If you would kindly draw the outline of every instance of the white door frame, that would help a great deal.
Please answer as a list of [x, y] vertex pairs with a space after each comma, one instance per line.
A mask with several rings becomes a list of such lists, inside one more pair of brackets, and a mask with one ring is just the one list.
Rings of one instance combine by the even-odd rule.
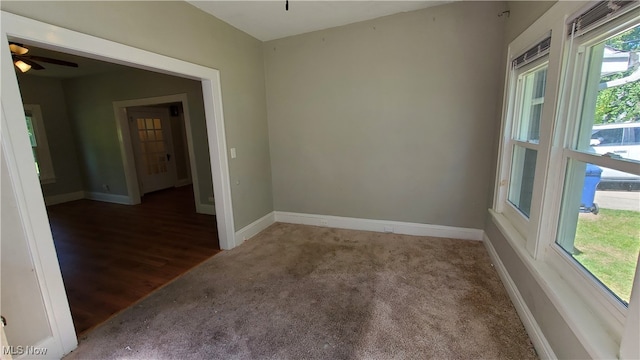
[[228, 249], [235, 247], [233, 213], [221, 95], [220, 74], [218, 70], [172, 58], [48, 24], [2, 11], [1, 24], [0, 50], [2, 70], [1, 104], [2, 108], [1, 146], [8, 163], [10, 179], [14, 188], [22, 224], [3, 224], [3, 226], [22, 226], [30, 246], [35, 272], [40, 284], [54, 343], [59, 344], [62, 353], [68, 353], [77, 346], [77, 341], [48, 220], [44, 200], [31, 155], [20, 91], [7, 44], [9, 40], [30, 43], [43, 48], [54, 50], [201, 81], [202, 85], [208, 136], [219, 240], [221, 248]]
[[116, 119], [116, 123], [121, 152], [122, 159], [124, 166], [127, 188], [132, 205], [141, 203], [141, 197], [136, 169], [135, 165], [133, 149], [127, 118], [126, 108], [131, 107], [157, 105], [161, 104], [182, 102], [184, 125], [187, 140], [187, 144], [195, 202], [197, 213], [211, 214], [210, 205], [202, 203], [200, 197], [199, 179], [197, 173], [191, 128], [191, 124], [190, 113], [188, 105], [188, 97], [186, 93], [179, 94], [113, 102], [113, 106]]

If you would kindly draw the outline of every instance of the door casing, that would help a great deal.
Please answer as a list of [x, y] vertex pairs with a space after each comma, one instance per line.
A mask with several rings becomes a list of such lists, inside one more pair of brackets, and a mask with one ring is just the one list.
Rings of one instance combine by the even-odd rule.
[[130, 200], [132, 205], [141, 203], [141, 197], [135, 165], [133, 151], [127, 118], [126, 108], [130, 107], [160, 105], [161, 104], [181, 102], [182, 104], [184, 121], [190, 169], [194, 192], [194, 196], [196, 207], [196, 212], [204, 214], [215, 215], [217, 210], [213, 205], [206, 204], [201, 201], [200, 194], [199, 178], [196, 163], [196, 156], [194, 148], [191, 126], [191, 119], [188, 98], [186, 93], [179, 94], [113, 102], [114, 113], [116, 117], [116, 124], [122, 159], [124, 166], [124, 171]]

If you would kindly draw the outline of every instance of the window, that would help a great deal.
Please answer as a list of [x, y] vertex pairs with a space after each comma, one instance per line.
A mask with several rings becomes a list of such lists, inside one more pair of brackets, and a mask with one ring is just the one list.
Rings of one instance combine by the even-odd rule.
[[526, 218], [530, 217], [531, 204], [535, 175], [535, 171], [539, 142], [539, 133], [546, 81], [546, 64], [520, 74], [516, 91], [518, 115], [514, 120], [514, 129], [512, 137], [513, 149], [511, 172], [508, 195], [508, 201], [520, 211]]
[[512, 80], [509, 107], [510, 118], [504, 133], [504, 148], [503, 161], [505, 165], [503, 174], [504, 178], [502, 182], [507, 186], [503, 188], [503, 204], [500, 209], [511, 221], [518, 231], [523, 235], [527, 232], [535, 201], [535, 183], [540, 146], [540, 135], [545, 99], [548, 60], [546, 55], [550, 44], [550, 36], [513, 59], [510, 74]]
[[55, 175], [51, 158], [46, 134], [40, 105], [24, 104], [25, 116], [29, 138], [31, 143], [36, 171], [42, 184], [53, 183], [55, 182]]
[[[509, 45], [508, 52], [512, 67], [507, 72], [499, 162], [492, 218], [522, 260], [592, 357], [639, 358], [640, 352], [637, 343], [640, 319], [640, 264], [640, 118], [640, 14], [638, 1], [559, 2]], [[553, 41], [533, 43], [553, 30]]]
[[638, 57], [640, 46], [640, 26], [632, 25], [578, 39], [574, 57], [577, 69], [575, 78], [571, 79], [576, 106], [567, 125], [568, 129], [563, 154], [563, 161], [566, 165], [561, 212], [556, 239], [556, 243], [624, 306], [628, 305], [640, 248], [640, 201], [633, 189], [640, 184], [640, 151], [633, 151], [640, 146], [629, 143], [633, 124], [640, 124], [639, 98], [640, 94], [640, 63]]

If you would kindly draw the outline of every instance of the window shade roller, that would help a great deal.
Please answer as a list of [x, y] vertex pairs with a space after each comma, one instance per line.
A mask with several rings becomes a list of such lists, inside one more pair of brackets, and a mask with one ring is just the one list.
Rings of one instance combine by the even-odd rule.
[[572, 36], [576, 37], [581, 36], [605, 22], [622, 15], [640, 6], [640, 1], [634, 1], [608, 0], [606, 1], [600, 1], [596, 4], [580, 15], [568, 22], [568, 37]]
[[521, 55], [512, 60], [512, 65], [513, 69], [517, 69], [527, 64], [532, 62], [541, 57], [549, 53], [551, 42], [551, 33], [546, 38], [535, 45], [526, 51]]

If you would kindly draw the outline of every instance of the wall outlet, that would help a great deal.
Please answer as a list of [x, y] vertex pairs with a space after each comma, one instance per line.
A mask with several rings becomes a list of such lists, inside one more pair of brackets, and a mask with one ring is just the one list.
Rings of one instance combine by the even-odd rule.
[[394, 232], [394, 228], [391, 226], [384, 226], [384, 232], [387, 233], [392, 233]]
[[328, 226], [328, 220], [326, 219], [320, 219], [319, 222], [320, 226], [326, 226], [324, 227]]

